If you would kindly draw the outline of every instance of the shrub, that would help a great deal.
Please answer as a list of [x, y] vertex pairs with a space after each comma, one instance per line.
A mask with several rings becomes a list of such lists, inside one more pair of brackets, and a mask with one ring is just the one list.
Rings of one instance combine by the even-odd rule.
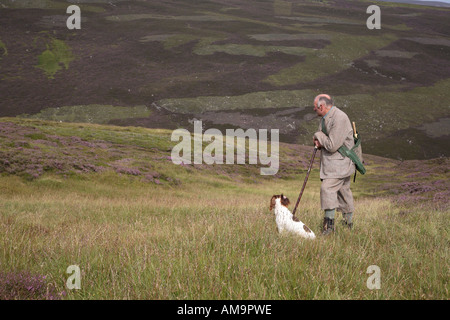
[[46, 276], [40, 275], [33, 275], [28, 272], [10, 272], [8, 273], [0, 272], [0, 300], [59, 300], [64, 293], [57, 294], [52, 286], [46, 283]]

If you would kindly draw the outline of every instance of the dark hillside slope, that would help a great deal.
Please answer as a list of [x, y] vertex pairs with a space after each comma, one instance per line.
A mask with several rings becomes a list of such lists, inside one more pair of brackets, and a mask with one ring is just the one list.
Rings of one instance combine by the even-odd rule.
[[[313, 97], [320, 92], [327, 92], [335, 98], [336, 104], [349, 114], [364, 137], [365, 151], [372, 154], [399, 159], [429, 159], [449, 156], [450, 144], [449, 105], [450, 69], [449, 8], [378, 2], [382, 16], [382, 30], [369, 30], [366, 26], [368, 1], [239, 1], [235, 0], [187, 1], [116, 1], [102, 0], [80, 3], [82, 22], [81, 30], [68, 30], [66, 26], [68, 2], [60, 0], [26, 1], [0, 0], [0, 116], [25, 116], [43, 119], [166, 128], [188, 127], [193, 118], [202, 119], [206, 127], [225, 128], [279, 128], [282, 141], [308, 145], [317, 126], [311, 108]], [[95, 117], [91, 115], [93, 108], [100, 110]], [[123, 113], [114, 107], [124, 108]]]

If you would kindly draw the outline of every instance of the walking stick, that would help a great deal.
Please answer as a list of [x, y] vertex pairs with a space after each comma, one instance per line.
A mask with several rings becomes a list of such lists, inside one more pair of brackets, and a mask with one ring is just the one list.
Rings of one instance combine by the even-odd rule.
[[[357, 138], [358, 136], [356, 129], [356, 127], [355, 122], [352, 122], [354, 137]], [[356, 181], [357, 170], [355, 170], [353, 182], [355, 183]]]
[[294, 208], [293, 213], [292, 211], [293, 217], [295, 217], [295, 213], [296, 211], [300, 201], [306, 185], [314, 160], [318, 148], [319, 147], [315, 146], [314, 149], [310, 162], [306, 177], [305, 178], [302, 188], [297, 201]]

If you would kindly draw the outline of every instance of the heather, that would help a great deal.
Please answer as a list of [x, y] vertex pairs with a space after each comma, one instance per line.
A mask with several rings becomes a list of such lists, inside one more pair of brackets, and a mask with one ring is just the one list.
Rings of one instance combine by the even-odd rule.
[[[125, 175], [138, 176], [149, 182], [158, 183], [162, 180], [175, 183], [176, 179], [159, 173], [151, 164], [151, 159], [159, 159], [160, 155], [149, 153], [144, 154], [127, 146], [103, 140], [95, 139], [88, 140], [75, 136], [68, 135], [66, 136], [47, 133], [33, 126], [21, 126], [11, 122], [0, 122], [0, 173], [17, 175], [30, 180], [35, 179], [46, 173], [52, 173], [62, 177], [86, 173], [100, 172], [110, 170]], [[133, 158], [127, 158], [127, 153], [133, 152]]]
[[431, 206], [449, 208], [450, 188], [450, 182], [449, 177], [450, 163], [448, 158], [441, 157], [436, 159], [419, 161], [415, 160], [394, 162], [393, 166], [389, 167], [380, 167], [376, 175], [376, 180], [377, 185], [374, 189], [400, 204], [408, 206]]
[[[3, 118], [0, 122], [0, 145], [2, 169], [0, 176], [0, 292], [0, 299], [388, 299], [448, 299], [449, 232], [446, 222], [449, 218], [448, 197], [448, 158], [420, 161], [400, 161], [366, 155], [367, 175], [358, 175], [352, 186], [355, 199], [354, 231], [349, 231], [342, 227], [337, 213], [337, 233], [333, 236], [309, 241], [277, 233], [273, 215], [268, 209], [270, 196], [284, 192], [294, 204], [304, 178], [312, 149], [305, 146], [280, 144], [280, 172], [274, 177], [261, 177], [256, 165], [191, 165], [175, 166], [170, 159], [170, 134], [163, 130]], [[296, 215], [317, 233], [323, 219], [319, 203], [320, 180], [316, 161]], [[378, 265], [381, 271], [381, 290], [369, 290], [366, 285], [369, 265]], [[68, 290], [66, 269], [77, 264], [81, 271], [81, 289]]]
[[27, 272], [0, 272], [0, 300], [59, 300], [65, 293], [64, 291], [59, 294], [56, 293], [54, 287], [47, 283], [46, 277], [38, 274], [34, 275]]

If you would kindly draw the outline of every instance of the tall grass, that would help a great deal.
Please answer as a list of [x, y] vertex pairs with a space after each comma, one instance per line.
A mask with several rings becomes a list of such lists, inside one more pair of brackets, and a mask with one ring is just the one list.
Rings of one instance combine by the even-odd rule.
[[[5, 272], [28, 272], [45, 276], [49, 284], [66, 299], [443, 299], [448, 298], [448, 229], [445, 223], [449, 217], [448, 211], [402, 209], [387, 200], [358, 198], [358, 185], [354, 186], [356, 200], [355, 227], [351, 232], [339, 226], [335, 235], [310, 241], [277, 233], [273, 214], [268, 209], [270, 196], [283, 192], [295, 203], [299, 182], [281, 179], [257, 183], [234, 182], [220, 177], [200, 176], [185, 186], [156, 186], [111, 173], [72, 177], [63, 181], [60, 177], [48, 176], [32, 181], [26, 181], [14, 176], [0, 176], [0, 269]], [[318, 234], [322, 218], [319, 206], [319, 180], [314, 170], [298, 212], [300, 218]], [[67, 278], [66, 270], [69, 265], [79, 265], [81, 270], [81, 290], [68, 290], [65, 286]], [[378, 265], [381, 271], [381, 290], [369, 290], [366, 285], [369, 265]]]

